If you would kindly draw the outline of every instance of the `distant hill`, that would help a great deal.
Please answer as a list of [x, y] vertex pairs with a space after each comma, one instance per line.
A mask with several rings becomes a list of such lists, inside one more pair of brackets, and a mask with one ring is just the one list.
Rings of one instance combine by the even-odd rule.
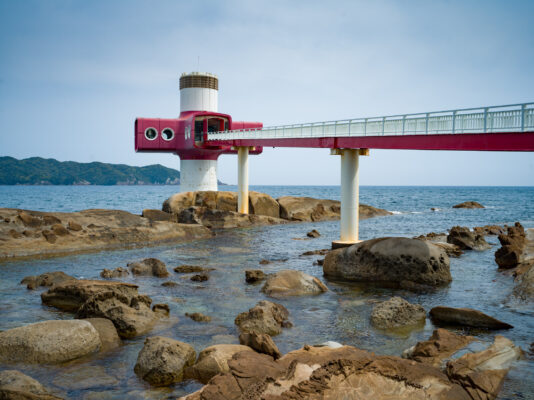
[[86, 163], [81, 163], [69, 161], [65, 162], [60, 162], [54, 159], [47, 159], [35, 157], [19, 160], [12, 157], [0, 157], [0, 185], [109, 185], [180, 184], [180, 172], [158, 164], [141, 167], [135, 167], [122, 164], [110, 164], [98, 162]]

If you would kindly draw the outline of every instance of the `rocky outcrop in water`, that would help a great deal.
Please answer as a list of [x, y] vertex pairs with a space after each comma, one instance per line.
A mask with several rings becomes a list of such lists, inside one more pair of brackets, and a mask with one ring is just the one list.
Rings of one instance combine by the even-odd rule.
[[246, 312], [241, 313], [236, 317], [235, 322], [242, 332], [249, 332], [254, 331], [272, 336], [276, 335], [282, 332], [282, 328], [290, 327], [291, 325], [288, 319], [289, 317], [289, 312], [283, 305], [264, 300], [261, 300], [257, 305]]
[[0, 363], [5, 364], [18, 362], [50, 364], [66, 362], [98, 351], [101, 347], [101, 340], [98, 332], [90, 322], [81, 320], [52, 320], [27, 325], [5, 331], [0, 333]]
[[518, 266], [523, 260], [523, 253], [526, 242], [526, 235], [523, 226], [517, 221], [513, 227], [507, 227], [507, 231], [506, 234], [500, 234], [498, 237], [502, 247], [497, 250], [495, 254], [495, 260], [499, 267], [508, 269]]
[[483, 235], [472, 232], [469, 228], [465, 227], [456, 226], [451, 228], [447, 237], [447, 242], [457, 246], [462, 250], [479, 250], [479, 251], [488, 249], [491, 247], [485, 240]]
[[198, 359], [194, 365], [186, 369], [185, 374], [188, 379], [194, 379], [203, 383], [206, 384], [210, 379], [219, 374], [229, 372], [228, 362], [236, 354], [243, 351], [253, 351], [250, 347], [244, 345], [230, 344], [220, 344], [207, 347], [199, 353]]
[[451, 357], [455, 353], [466, 346], [475, 339], [471, 336], [459, 335], [444, 329], [438, 327], [427, 341], [423, 341], [408, 349], [403, 352], [403, 358], [407, 358], [436, 367], [440, 367], [444, 361]]
[[89, 322], [90, 322], [97, 331], [99, 335], [101, 343], [101, 351], [106, 351], [114, 349], [121, 346], [122, 342], [118, 334], [116, 329], [111, 320], [104, 318], [88, 318], [83, 320]]
[[457, 208], [474, 209], [480, 209], [485, 208], [484, 206], [479, 203], [475, 201], [467, 201], [453, 206], [453, 208]]
[[196, 358], [195, 350], [190, 345], [170, 338], [155, 336], [146, 339], [143, 347], [138, 356], [134, 371], [140, 378], [155, 386], [166, 386], [183, 380], [185, 369], [193, 365]]
[[28, 289], [35, 289], [40, 286], [43, 287], [48, 287], [68, 281], [75, 280], [75, 278], [61, 271], [54, 271], [50, 272], [36, 276], [27, 276], [19, 283], [26, 284]]
[[294, 270], [281, 270], [269, 276], [261, 290], [266, 294], [273, 297], [298, 296], [319, 294], [328, 291], [328, 288], [317, 278], [303, 272]]
[[519, 275], [516, 279], [516, 285], [513, 290], [514, 295], [521, 300], [526, 301], [534, 299], [534, 261], [523, 274]]
[[36, 380], [16, 370], [5, 370], [0, 372], [0, 399], [5, 400], [61, 400], [61, 398], [53, 395], [41, 384]]
[[474, 227], [473, 230], [476, 234], [487, 235], [492, 235], [497, 236], [501, 234], [505, 233], [506, 229], [507, 228], [496, 225], [483, 225], [485, 226], [478, 227]]
[[199, 224], [207, 227], [211, 229], [227, 229], [248, 227], [258, 225], [273, 225], [285, 223], [283, 219], [261, 215], [247, 214], [243, 214], [232, 211], [221, 210], [204, 207], [189, 207], [178, 212], [177, 217], [179, 222], [185, 224]]
[[375, 327], [383, 329], [394, 328], [405, 326], [416, 325], [423, 323], [426, 317], [426, 310], [420, 305], [410, 303], [400, 297], [392, 297], [392, 298], [376, 305], [373, 310], [371, 316], [371, 322]]
[[468, 308], [456, 308], [441, 306], [431, 308], [430, 315], [432, 320], [436, 323], [474, 327], [474, 328], [491, 329], [511, 329], [513, 326], [498, 320], [481, 312], [480, 311]]
[[379, 286], [415, 288], [419, 285], [430, 287], [443, 286], [452, 280], [450, 272], [449, 259], [444, 250], [431, 243], [424, 241], [398, 237], [367, 240], [346, 248], [334, 250], [327, 254], [323, 266], [323, 271], [326, 278], [338, 281], [359, 282], [371, 282]]
[[92, 280], [78, 280], [57, 285], [41, 294], [42, 303], [66, 311], [75, 312], [79, 318], [106, 318], [112, 321], [121, 337], [128, 338], [143, 334], [149, 331], [157, 321], [158, 315], [149, 308], [152, 301], [147, 295], [139, 295], [137, 291], [138, 286], [127, 283]]
[[170, 275], [166, 267], [165, 263], [157, 259], [153, 258], [146, 258], [144, 260], [127, 264], [128, 268], [129, 268], [133, 275], [142, 276], [152, 276], [160, 278], [168, 277]]
[[246, 270], [245, 273], [245, 279], [247, 283], [256, 283], [262, 281], [266, 278], [266, 274], [261, 270]]
[[129, 270], [125, 268], [121, 267], [117, 268], [113, 270], [107, 269], [102, 270], [100, 274], [101, 277], [107, 279], [124, 277], [130, 275]]
[[14, 209], [0, 208], [0, 260], [10, 258], [61, 255], [78, 252], [97, 251], [124, 247], [143, 246], [152, 243], [190, 240], [211, 237], [212, 234], [207, 227], [163, 221], [154, 221], [121, 210], [87, 210], [70, 213], [64, 213], [56, 212], [52, 213]]
[[249, 194], [249, 212], [256, 215], [262, 215], [276, 218], [280, 218], [280, 206], [278, 202], [270, 196], [266, 194], [252, 191]]

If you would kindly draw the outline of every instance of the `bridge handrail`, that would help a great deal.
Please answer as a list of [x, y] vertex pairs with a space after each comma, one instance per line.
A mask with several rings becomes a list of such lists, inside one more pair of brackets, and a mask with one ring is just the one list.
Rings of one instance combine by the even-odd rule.
[[260, 128], [213, 132], [208, 133], [208, 140], [254, 139], [313, 137], [380, 136], [446, 134], [507, 132], [521, 132], [534, 130], [534, 103], [521, 103], [508, 105], [480, 107], [421, 113], [404, 114], [365, 118], [361, 118], [275, 126]]

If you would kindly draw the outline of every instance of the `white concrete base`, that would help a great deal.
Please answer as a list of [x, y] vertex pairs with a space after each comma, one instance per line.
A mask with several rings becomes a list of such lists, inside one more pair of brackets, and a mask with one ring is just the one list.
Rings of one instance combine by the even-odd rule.
[[217, 178], [217, 160], [180, 160], [180, 192], [197, 191], [218, 191]]

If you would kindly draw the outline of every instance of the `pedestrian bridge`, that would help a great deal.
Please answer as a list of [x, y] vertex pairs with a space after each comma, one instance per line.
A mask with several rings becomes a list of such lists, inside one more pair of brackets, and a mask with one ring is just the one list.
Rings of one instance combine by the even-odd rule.
[[243, 146], [331, 148], [365, 148], [388, 149], [496, 151], [534, 151], [534, 103], [518, 104], [410, 114], [286, 125], [253, 129], [212, 132], [207, 135], [208, 142], [217, 145]]
[[231, 146], [238, 151], [238, 207], [240, 212], [248, 214], [248, 152], [257, 146], [278, 147], [329, 148], [332, 154], [341, 156], [341, 219], [340, 240], [333, 243], [333, 247], [340, 247], [358, 242], [359, 230], [359, 193], [358, 172], [360, 155], [369, 155], [369, 149], [443, 150], [484, 151], [534, 151], [534, 103], [519, 104], [410, 114], [286, 125], [253, 129], [207, 132], [206, 143], [215, 146]]

